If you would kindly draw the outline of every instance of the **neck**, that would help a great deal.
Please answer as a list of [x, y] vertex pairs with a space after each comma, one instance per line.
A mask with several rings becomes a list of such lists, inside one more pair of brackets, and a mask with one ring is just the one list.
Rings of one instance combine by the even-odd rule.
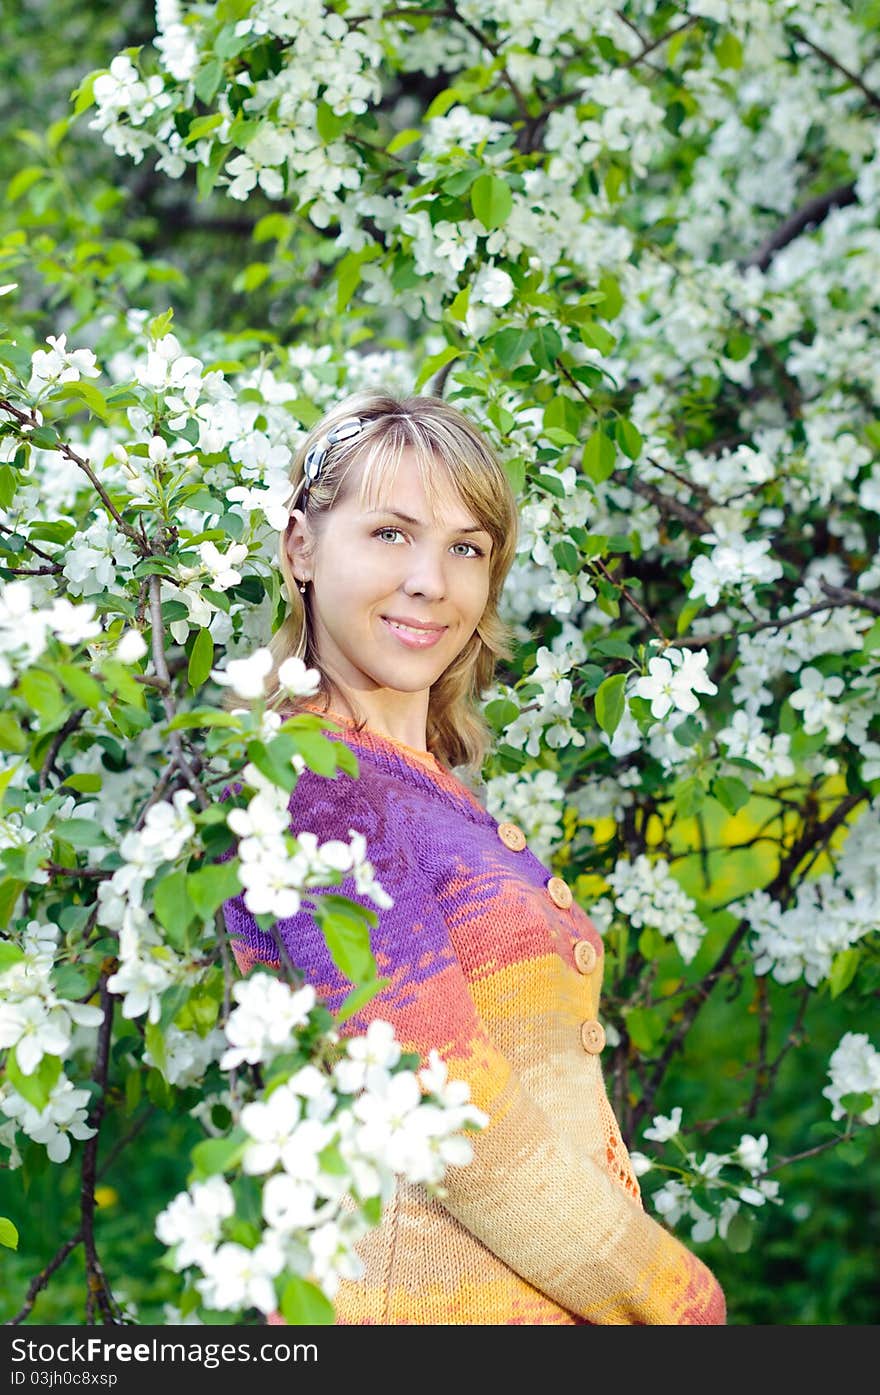
[[427, 726], [427, 694], [399, 695], [409, 700], [405, 706], [391, 704], [377, 700], [379, 695], [355, 693], [347, 695], [336, 689], [332, 689], [330, 699], [330, 711], [351, 721], [365, 717], [367, 726], [374, 732], [418, 751], [427, 752], [426, 730]]

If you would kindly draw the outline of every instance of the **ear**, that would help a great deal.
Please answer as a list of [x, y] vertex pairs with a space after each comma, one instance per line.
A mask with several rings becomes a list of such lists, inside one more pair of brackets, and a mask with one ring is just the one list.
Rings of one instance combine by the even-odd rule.
[[290, 514], [284, 536], [285, 550], [295, 575], [303, 579], [307, 579], [308, 566], [311, 558], [312, 546], [311, 531], [302, 510], [294, 509]]

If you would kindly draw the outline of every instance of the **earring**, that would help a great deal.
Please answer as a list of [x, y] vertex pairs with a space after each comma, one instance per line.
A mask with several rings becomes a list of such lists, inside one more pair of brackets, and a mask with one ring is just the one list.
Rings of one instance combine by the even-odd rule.
[[300, 581], [299, 588], [300, 592], [304, 595], [306, 591], [306, 587], [307, 583], [306, 581]]

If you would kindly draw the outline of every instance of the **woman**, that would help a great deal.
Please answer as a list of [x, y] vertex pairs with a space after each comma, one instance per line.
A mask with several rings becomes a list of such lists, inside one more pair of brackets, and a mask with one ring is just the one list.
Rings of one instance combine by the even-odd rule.
[[[396, 399], [375, 392], [349, 399], [314, 427], [292, 465], [293, 505], [280, 553], [292, 611], [272, 641], [276, 665], [294, 653], [322, 675], [319, 695], [293, 707], [325, 713], [357, 758], [358, 776], [301, 774], [291, 799], [291, 828], [328, 840], [363, 833], [378, 880], [394, 899], [372, 934], [378, 972], [389, 984], [343, 1030], [361, 1033], [374, 1017], [390, 1021], [406, 1051], [437, 1051], [490, 1121], [472, 1140], [473, 1162], [447, 1171], [444, 1200], [401, 1182], [378, 1227], [359, 1244], [365, 1276], [342, 1284], [336, 1298], [337, 1322], [391, 1324], [723, 1324], [726, 1300], [709, 1269], [646, 1212], [603, 1082], [600, 1060], [605, 1034], [597, 1017], [603, 954], [601, 938], [567, 886], [529, 850], [522, 829], [495, 821], [453, 767], [477, 776], [492, 737], [476, 705], [492, 681], [497, 658], [511, 658], [509, 632], [497, 614], [500, 591], [516, 553], [517, 503], [503, 470], [483, 436], [455, 409], [434, 397]], [[314, 917], [305, 910], [277, 925], [291, 959], [332, 1010], [352, 987], [335, 968]], [[274, 940], [258, 929], [239, 897], [226, 904], [227, 923], [240, 969], [279, 961]], [[369, 907], [350, 878], [333, 890]]]

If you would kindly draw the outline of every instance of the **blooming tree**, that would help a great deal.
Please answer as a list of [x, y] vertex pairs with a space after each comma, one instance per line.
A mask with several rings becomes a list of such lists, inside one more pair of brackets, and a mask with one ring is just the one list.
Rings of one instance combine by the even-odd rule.
[[[880, 263], [880, 70], [873, 3], [693, 0], [689, 4], [439, 0], [390, 7], [371, 0], [158, 0], [154, 42], [114, 53], [81, 80], [56, 139], [102, 141], [120, 163], [213, 209], [241, 210], [250, 240], [234, 289], [252, 300], [250, 328], [210, 319], [189, 288], [156, 304], [166, 274], [127, 248], [75, 279], [60, 254], [5, 235], [7, 329], [0, 347], [0, 752], [2, 1126], [0, 1137], [17, 1169], [24, 1138], [82, 1170], [90, 1316], [120, 1317], [93, 1221], [100, 1139], [114, 1096], [171, 1110], [216, 1099], [228, 1121], [194, 1150], [192, 1179], [154, 1221], [182, 1283], [182, 1309], [328, 1320], [338, 1278], [358, 1273], [354, 1245], [400, 1173], [438, 1187], [481, 1120], [437, 1062], [408, 1061], [382, 1033], [352, 1039], [344, 1024], [377, 985], [366, 917], [325, 892], [349, 874], [381, 911], [388, 904], [357, 829], [348, 845], [288, 834], [287, 801], [304, 767], [329, 775], [353, 759], [308, 715], [284, 721], [260, 705], [268, 636], [285, 611], [275, 551], [292, 455], [312, 423], [343, 393], [368, 385], [445, 393], [486, 429], [521, 499], [521, 541], [503, 602], [519, 639], [517, 658], [483, 700], [498, 741], [482, 775], [489, 810], [524, 827], [533, 849], [566, 877], [604, 936], [608, 1080], [651, 1205], [670, 1227], [744, 1251], [798, 1158], [841, 1150], [864, 1162], [880, 1116], [880, 1051], [868, 1012], [878, 984], [880, 789], [880, 388], [878, 274]], [[353, 995], [336, 1021], [298, 983], [295, 964], [237, 983], [224, 939], [220, 905], [240, 890], [261, 925], [312, 906]], [[832, 1008], [837, 1032], [809, 1089], [818, 1130], [786, 1157], [773, 1141], [773, 1099], [816, 1014]], [[749, 1046], [724, 1090], [689, 1080], [688, 1050], [727, 1002], [737, 1001]], [[293, 660], [281, 679], [293, 694], [314, 692], [314, 676]], [[62, 309], [25, 303], [51, 272]], [[18, 182], [16, 198], [33, 197], [49, 174]], [[222, 707], [224, 689], [249, 705]]]

